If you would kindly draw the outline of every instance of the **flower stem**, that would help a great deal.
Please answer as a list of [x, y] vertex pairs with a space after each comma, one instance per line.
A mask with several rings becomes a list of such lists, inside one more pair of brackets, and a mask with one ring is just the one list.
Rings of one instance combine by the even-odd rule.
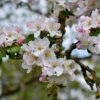
[[57, 85], [55, 83], [53, 86], [52, 84], [51, 90], [52, 91], [50, 91], [52, 96], [52, 100], [57, 100]]

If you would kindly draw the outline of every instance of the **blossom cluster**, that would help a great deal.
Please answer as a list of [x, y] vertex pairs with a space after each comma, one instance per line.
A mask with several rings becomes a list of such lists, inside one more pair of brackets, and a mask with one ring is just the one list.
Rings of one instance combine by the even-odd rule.
[[92, 30], [96, 30], [97, 27], [99, 31], [100, 27], [100, 14], [98, 10], [99, 9], [97, 9], [93, 11], [90, 17], [86, 16], [81, 16], [79, 20], [77, 26], [76, 24], [75, 30], [77, 35], [76, 36], [77, 40], [79, 41], [77, 45], [77, 48], [82, 49], [87, 49], [92, 52], [98, 54], [100, 53], [100, 36], [99, 34], [98, 36], [99, 32], [96, 37], [95, 34], [96, 34], [95, 31]]
[[29, 33], [29, 31], [33, 33], [34, 33], [34, 37], [36, 38], [40, 36], [41, 31], [46, 31], [50, 33], [48, 34], [50, 37], [57, 36], [61, 36], [62, 35], [60, 31], [59, 30], [60, 26], [60, 22], [59, 24], [53, 17], [48, 18], [43, 16], [38, 16], [38, 17], [33, 20], [34, 21], [29, 22], [26, 24], [26, 28], [28, 31]]
[[0, 32], [0, 47], [5, 47], [10, 46], [14, 43], [16, 43], [20, 45], [21, 44], [24, 42], [25, 37], [22, 32], [22, 31], [18, 26], [12, 25], [11, 26], [1, 27]]
[[[6, 47], [11, 46], [14, 44], [20, 45], [21, 49], [20, 52], [23, 58], [23, 60], [22, 67], [27, 70], [28, 74], [34, 67], [40, 67], [41, 71], [40, 81], [52, 83], [63, 84], [65, 85], [68, 81], [74, 79], [74, 75], [75, 67], [76, 63], [71, 58], [67, 60], [67, 55], [63, 55], [70, 47], [73, 43], [76, 43], [77, 47], [75, 48], [80, 49], [84, 49], [96, 54], [100, 54], [100, 35], [95, 36], [91, 36], [91, 32], [95, 30], [100, 28], [100, 17], [99, 10], [97, 9], [93, 11], [90, 17], [85, 15], [81, 16], [80, 17], [77, 24], [72, 24], [71, 27], [65, 22], [64, 25], [62, 25], [60, 25], [64, 23], [60, 23], [58, 18], [59, 16], [59, 12], [63, 10], [68, 9], [68, 11], [73, 11], [73, 15], [80, 15], [87, 11], [96, 0], [92, 0], [92, 2], [89, 2], [89, 0], [53, 0], [48, 0], [49, 4], [53, 2], [54, 6], [54, 10], [53, 14], [49, 15], [49, 17], [43, 15], [39, 15], [31, 21], [26, 23], [24, 26], [24, 30], [18, 27], [13, 25], [5, 27], [1, 27], [0, 32], [0, 47]], [[27, 43], [25, 40], [29, 34], [32, 34], [31, 41], [30, 39]], [[58, 45], [59, 44], [57, 40], [61, 39], [60, 40], [60, 46], [61, 52], [59, 49], [60, 53], [57, 53]], [[61, 30], [62, 26], [64, 26], [65, 30], [65, 33], [62, 33]], [[61, 48], [64, 47], [64, 49]], [[63, 20], [63, 15], [62, 18]], [[59, 55], [62, 54], [61, 56]]]
[[[77, 16], [83, 15], [83, 14], [87, 12], [91, 9], [94, 8], [96, 8], [100, 5], [98, 5], [100, 2], [99, 0], [91, 0], [91, 3], [90, 0], [54, 0], [56, 1], [49, 0], [53, 2], [53, 3], [57, 3], [56, 4], [55, 6], [59, 8], [62, 9], [60, 8], [66, 9], [66, 8], [72, 11], [73, 11], [73, 13]], [[58, 7], [58, 6], [59, 6], [60, 7]]]
[[22, 67], [27, 70], [28, 74], [32, 69], [33, 67], [38, 66], [40, 67], [42, 71], [40, 79], [42, 81], [44, 81], [52, 83], [64, 84], [64, 86], [67, 82], [66, 77], [67, 77], [72, 80], [73, 78], [74, 80], [74, 66], [75, 62], [72, 60], [67, 60], [66, 57], [60, 58], [62, 57], [58, 58], [57, 57], [55, 53], [55, 51], [52, 45], [51, 49], [50, 46], [49, 48], [50, 43], [49, 39], [46, 37], [42, 38], [42, 40], [39, 36], [37, 39], [36, 37], [34, 41], [31, 41], [27, 44], [23, 44], [23, 46], [21, 47], [24, 52], [23, 59], [24, 63], [23, 61]]

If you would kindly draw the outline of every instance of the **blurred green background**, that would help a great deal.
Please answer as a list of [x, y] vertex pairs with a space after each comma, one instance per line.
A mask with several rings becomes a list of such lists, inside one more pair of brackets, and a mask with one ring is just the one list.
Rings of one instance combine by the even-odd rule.
[[[48, 97], [49, 91], [49, 89], [47, 87], [47, 83], [43, 83], [39, 81], [39, 76], [41, 72], [39, 68], [34, 68], [29, 74], [21, 67], [22, 61], [20, 60], [11, 60], [10, 58], [10, 60], [6, 62], [1, 64], [1, 70], [2, 68], [1, 75], [1, 85], [2, 93], [3, 97], [0, 100], [52, 100], [52, 97]], [[67, 86], [63, 88], [58, 88], [58, 100], [95, 100], [95, 91], [91, 91], [91, 90], [87, 84], [85, 83], [84, 79], [81, 74], [82, 74], [79, 67], [79, 71], [76, 77], [76, 80], [72, 82], [69, 83], [68, 86]], [[99, 75], [100, 69], [99, 67], [95, 67], [96, 72], [99, 73], [96, 75]], [[94, 62], [89, 60], [88, 63], [92, 63]], [[84, 61], [85, 63], [87, 62], [85, 61]], [[95, 62], [94, 63], [96, 66]]]

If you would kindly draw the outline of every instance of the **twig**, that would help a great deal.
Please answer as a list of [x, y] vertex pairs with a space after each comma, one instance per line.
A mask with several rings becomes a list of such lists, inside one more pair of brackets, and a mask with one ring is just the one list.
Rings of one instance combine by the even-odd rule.
[[[74, 59], [75, 62], [79, 64], [83, 73], [84, 78], [86, 82], [91, 88], [93, 91], [93, 86], [96, 80], [96, 75], [95, 71], [94, 71], [87, 66], [80, 62], [79, 59]], [[91, 78], [87, 75], [87, 71], [88, 72], [91, 74], [92, 78]]]
[[57, 84], [53, 84], [50, 88], [50, 94], [49, 92], [48, 96], [52, 96], [52, 100], [57, 100]]
[[[97, 90], [96, 94], [96, 98], [100, 98], [100, 78], [97, 78], [96, 75], [95, 71], [91, 69], [87, 66], [80, 62], [79, 59], [74, 59], [75, 62], [80, 65], [84, 78], [86, 82], [90, 87], [93, 91], [93, 87], [95, 83]], [[91, 78], [87, 75], [87, 71], [88, 72], [91, 74]]]
[[65, 50], [67, 51], [63, 54], [66, 55], [66, 58], [69, 59], [71, 58], [71, 55], [72, 49], [73, 51], [76, 47], [76, 43], [73, 43], [68, 50]]

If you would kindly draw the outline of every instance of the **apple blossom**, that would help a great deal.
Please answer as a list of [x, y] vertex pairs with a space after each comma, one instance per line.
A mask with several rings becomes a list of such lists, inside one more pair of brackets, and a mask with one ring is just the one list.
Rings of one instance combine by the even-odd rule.
[[[37, 18], [32, 21], [27, 23], [26, 28], [27, 26], [28, 30], [34, 33], [34, 37], [38, 37], [39, 36], [41, 31], [45, 29], [45, 17], [38, 16]], [[43, 25], [43, 23], [44, 23], [44, 24]]]
[[88, 48], [88, 50], [89, 50], [94, 53], [96, 54], [100, 54], [100, 35], [96, 36], [98, 37], [92, 37], [91, 42]]
[[45, 30], [49, 32], [51, 37], [56, 36], [61, 36], [62, 35], [60, 31], [59, 32], [60, 25], [61, 24], [57, 22], [52, 18], [50, 18], [46, 20], [46, 29]]
[[0, 45], [2, 46], [6, 46], [4, 47], [9, 46], [10, 46], [14, 43], [16, 42], [17, 43], [22, 36], [24, 39], [24, 36], [21, 29], [17, 26], [13, 25], [9, 26], [7, 26], [3, 28], [0, 32], [0, 38], [1, 36]]
[[96, 10], [92, 12], [91, 16], [92, 20], [92, 26], [93, 28], [100, 27], [100, 15], [98, 11], [98, 9], [96, 9]]
[[[95, 84], [97, 88], [97, 79], [95, 74], [93, 70], [81, 63], [80, 59], [89, 57], [93, 55], [100, 55], [100, 15], [99, 10], [100, 10], [97, 4], [99, 1], [99, 5], [100, 4], [99, 0], [46, 0], [42, 0], [42, 4], [40, 0], [15, 0], [11, 0], [11, 2], [17, 4], [17, 6], [20, 6], [20, 3], [24, 3], [26, 7], [23, 11], [23, 8], [21, 8], [21, 12], [25, 12], [21, 14], [18, 10], [13, 9], [13, 13], [9, 16], [8, 16], [10, 20], [8, 26], [4, 26], [5, 23], [0, 24], [0, 64], [2, 61], [4, 62], [9, 59], [22, 59], [22, 68], [27, 70], [27, 73], [31, 72], [34, 67], [39, 67], [41, 70], [41, 74], [39, 80], [43, 82], [47, 82], [51, 85], [67, 85], [69, 82], [74, 80], [75, 78], [77, 66], [80, 66], [83, 75], [86, 82], [91, 88], [92, 89], [94, 84]], [[17, 17], [21, 16], [25, 17], [23, 20], [18, 18], [19, 19], [16, 19]], [[6, 11], [11, 7], [7, 7], [2, 9], [2, 10]], [[27, 14], [26, 8], [27, 8], [32, 11], [30, 12], [29, 10]], [[89, 71], [91, 77], [87, 76]], [[10, 24], [10, 21], [17, 24]], [[35, 7], [34, 4], [38, 4]], [[8, 15], [12, 12], [7, 13]], [[13, 20], [15, 19], [17, 20], [15, 21]], [[0, 17], [1, 19], [3, 16]], [[98, 88], [97, 91], [98, 93]]]

